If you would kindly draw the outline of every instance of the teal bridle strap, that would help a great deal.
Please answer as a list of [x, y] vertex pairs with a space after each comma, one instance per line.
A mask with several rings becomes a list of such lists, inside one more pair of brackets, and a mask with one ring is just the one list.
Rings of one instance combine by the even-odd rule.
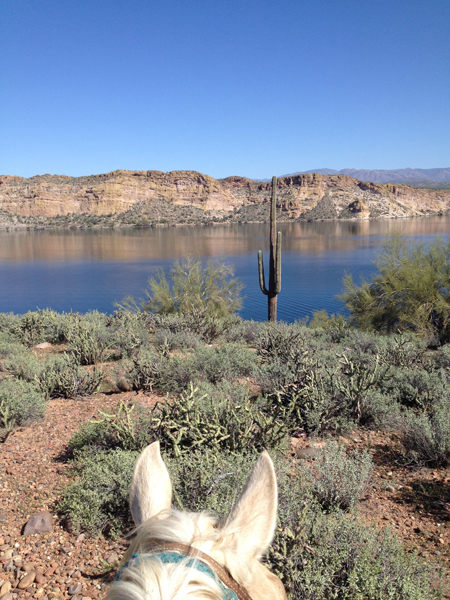
[[[223, 600], [238, 600], [238, 595], [232, 590], [224, 585], [222, 581], [218, 578], [210, 567], [200, 560], [196, 558], [188, 558], [188, 557], [176, 552], [161, 552], [149, 555], [149, 557], [158, 557], [162, 563], [176, 564], [185, 561], [186, 567], [194, 568], [199, 571], [205, 573], [214, 579], [221, 588], [223, 593]], [[115, 576], [114, 581], [120, 581], [124, 569], [131, 565], [140, 563], [139, 553], [133, 553], [128, 561], [122, 565]]]

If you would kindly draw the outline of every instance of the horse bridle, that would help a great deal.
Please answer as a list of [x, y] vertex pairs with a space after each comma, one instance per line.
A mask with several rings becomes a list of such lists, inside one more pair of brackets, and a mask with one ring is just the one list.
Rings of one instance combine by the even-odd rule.
[[[176, 542], [168, 542], [158, 541], [150, 553], [145, 553], [147, 557], [157, 556], [162, 562], [169, 563], [178, 563], [188, 557], [192, 557], [192, 561], [187, 565], [206, 573], [215, 579], [219, 584], [223, 591], [223, 596], [224, 600], [252, 600], [246, 589], [235, 580], [226, 568], [221, 565], [207, 554], [189, 545]], [[124, 570], [131, 564], [140, 562], [139, 553], [134, 553], [129, 560], [125, 564], [121, 566], [115, 577], [115, 581], [120, 580]]]

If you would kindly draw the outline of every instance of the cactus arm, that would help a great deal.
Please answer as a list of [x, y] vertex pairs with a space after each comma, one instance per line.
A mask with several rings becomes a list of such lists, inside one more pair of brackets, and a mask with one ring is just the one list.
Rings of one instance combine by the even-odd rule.
[[281, 241], [282, 235], [280, 230], [277, 235], [276, 258], [276, 264], [275, 287], [275, 293], [279, 295], [281, 288]]
[[263, 265], [263, 255], [261, 250], [259, 251], [258, 252], [258, 259], [259, 279], [260, 287], [263, 294], [268, 295], [268, 292], [265, 286], [264, 270]]

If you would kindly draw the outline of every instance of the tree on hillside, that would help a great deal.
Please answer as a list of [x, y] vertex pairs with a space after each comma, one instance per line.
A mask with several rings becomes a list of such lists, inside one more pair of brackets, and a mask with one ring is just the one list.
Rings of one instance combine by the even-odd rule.
[[387, 240], [381, 253], [374, 262], [379, 271], [370, 282], [364, 281], [359, 287], [349, 274], [344, 279], [345, 292], [340, 297], [350, 311], [353, 324], [360, 328], [384, 332], [413, 331], [431, 343], [447, 344], [450, 340], [450, 240], [446, 241], [437, 236], [430, 244], [420, 244], [408, 241], [398, 233]]

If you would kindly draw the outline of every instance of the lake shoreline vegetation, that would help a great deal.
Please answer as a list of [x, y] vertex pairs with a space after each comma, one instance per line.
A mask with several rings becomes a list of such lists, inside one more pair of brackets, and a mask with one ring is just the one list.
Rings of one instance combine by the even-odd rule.
[[[113, 542], [131, 530], [127, 498], [134, 462], [144, 446], [158, 439], [177, 492], [174, 503], [179, 509], [226, 514], [260, 451], [266, 448], [274, 459], [279, 485], [279, 518], [275, 539], [264, 561], [282, 579], [290, 599], [403, 600], [436, 600], [448, 597], [450, 520], [450, 332], [448, 244], [438, 237], [430, 246], [409, 244], [398, 235], [388, 241], [377, 263], [380, 272], [368, 283], [346, 282], [345, 301], [351, 312], [350, 319], [317, 311], [312, 319], [293, 323], [244, 321], [233, 312], [240, 307], [240, 283], [225, 263], [192, 259], [175, 262], [168, 276], [161, 272], [150, 279], [145, 299], [126, 298], [110, 316], [102, 313], [58, 313], [50, 309], [22, 314], [0, 313], [0, 430], [4, 449], [20, 430], [36, 428], [55, 402], [92, 401], [96, 394], [122, 398], [113, 409], [99, 409], [96, 418], [80, 423], [59, 460], [69, 466], [69, 475], [52, 508], [74, 539], [82, 533]], [[388, 494], [392, 499], [392, 521], [383, 522], [385, 503], [378, 504], [378, 519], [366, 508]], [[411, 526], [395, 526], [395, 511], [407, 512]], [[150, 406], [138, 401], [144, 395], [157, 395], [158, 401]]]
[[[92, 215], [88, 213], [49, 217], [41, 216], [26, 217], [12, 214], [0, 209], [0, 232], [5, 232], [21, 230], [29, 231], [52, 230], [131, 229], [145, 229], [175, 227], [204, 226], [216, 226], [232, 224], [270, 223], [266, 204], [245, 206], [229, 211], [210, 210], [206, 211], [196, 207], [176, 206], [168, 202], [164, 202], [156, 212], [159, 216], [151, 218], [150, 214], [155, 212], [155, 207], [142, 207], [136, 206], [126, 212], [103, 215]], [[391, 220], [398, 220], [415, 218], [422, 219], [431, 216], [444, 216], [450, 214], [450, 210], [420, 215], [357, 217], [349, 213], [340, 212], [339, 216], [329, 214], [325, 211], [317, 211], [317, 215], [308, 215], [308, 217], [292, 217], [277, 208], [276, 215], [277, 221], [281, 223], [311, 222], [318, 221], [354, 221], [386, 219]]]

